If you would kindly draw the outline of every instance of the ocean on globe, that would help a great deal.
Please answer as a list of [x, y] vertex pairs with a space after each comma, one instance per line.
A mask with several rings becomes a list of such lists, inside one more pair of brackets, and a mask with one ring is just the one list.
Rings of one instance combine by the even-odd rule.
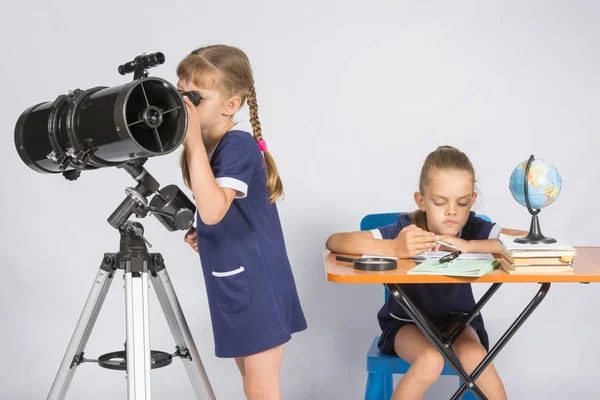
[[[562, 179], [556, 168], [550, 162], [540, 159], [534, 159], [531, 164], [527, 180], [528, 190], [528, 195], [530, 206], [534, 209], [540, 209], [548, 206], [556, 200], [561, 190], [562, 184]], [[526, 207], [524, 191], [524, 178], [528, 160], [520, 163], [511, 174], [509, 186], [512, 195], [517, 202]]]

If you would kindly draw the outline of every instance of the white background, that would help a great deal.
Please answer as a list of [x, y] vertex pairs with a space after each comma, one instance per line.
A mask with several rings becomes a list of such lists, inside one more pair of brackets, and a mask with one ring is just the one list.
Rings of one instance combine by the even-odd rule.
[[[121, 85], [133, 78], [117, 74], [117, 66], [144, 52], [164, 51], [168, 61], [149, 73], [176, 83], [175, 68], [179, 60], [199, 45], [222, 43], [239, 46], [248, 53], [254, 67], [262, 131], [276, 160], [284, 183], [287, 198], [279, 205], [290, 256], [309, 327], [286, 346], [282, 372], [284, 399], [360, 399], [364, 395], [366, 351], [379, 331], [376, 314], [383, 300], [383, 287], [327, 283], [320, 253], [330, 233], [357, 229], [361, 217], [369, 213], [413, 210], [412, 197], [424, 157], [439, 145], [453, 144], [467, 153], [475, 166], [481, 196], [476, 209], [506, 227], [528, 229], [529, 214], [511, 198], [507, 183], [514, 167], [532, 153], [555, 164], [565, 181], [560, 198], [540, 215], [543, 233], [580, 245], [600, 245], [597, 235], [599, 170], [597, 166], [600, 87], [600, 6], [594, 1], [407, 2], [308, 1], [296, 2], [117, 1], [91, 2], [59, 0], [51, 2], [3, 3], [0, 14], [1, 94], [2, 242], [0, 399], [44, 399], [51, 385], [104, 253], [118, 251], [118, 233], [105, 222], [134, 181], [123, 171], [112, 168], [84, 173], [77, 182], [34, 172], [21, 163], [13, 144], [14, 123], [26, 107], [55, 98], [71, 89]], [[600, 326], [598, 285], [555, 284], [542, 304], [495, 361], [511, 399], [600, 398], [597, 333]], [[215, 358], [204, 284], [197, 255], [183, 241], [183, 233], [168, 233], [153, 217], [144, 221], [147, 238], [163, 255], [218, 399], [243, 399], [241, 380], [234, 361]], [[86, 350], [87, 358], [122, 349], [125, 338], [124, 295], [120, 273], [115, 279]], [[492, 343], [496, 341], [538, 289], [534, 283], [504, 285], [483, 312]], [[87, 364], [78, 368], [67, 399], [126, 398], [126, 381], [122, 373]], [[192, 391], [180, 361], [153, 373], [152, 387], [154, 399], [192, 399]], [[178, 164], [179, 151], [150, 160], [145, 167], [164, 185], [174, 183], [183, 186]], [[173, 342], [155, 296], [151, 293], [151, 348], [173, 352]], [[427, 395], [428, 399], [449, 398], [457, 384], [456, 378], [442, 378]], [[474, 291], [479, 297], [489, 285], [475, 285]], [[237, 117], [247, 128], [245, 108]]]

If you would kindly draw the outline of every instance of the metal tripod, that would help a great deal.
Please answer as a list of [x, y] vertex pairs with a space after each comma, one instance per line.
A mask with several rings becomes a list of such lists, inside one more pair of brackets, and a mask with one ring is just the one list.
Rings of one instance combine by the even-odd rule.
[[[143, 217], [150, 211], [169, 218], [160, 221], [171, 230], [180, 229], [191, 224], [189, 216], [190, 208], [180, 207], [183, 194], [175, 187], [168, 187], [157, 193], [159, 208], [147, 205], [145, 197], [157, 190], [158, 184], [139, 163], [130, 163], [126, 169], [139, 183], [135, 189], [128, 188], [127, 197], [109, 219], [111, 225], [118, 228], [120, 235], [119, 253], [105, 253], [100, 267], [47, 399], [51, 400], [64, 399], [77, 367], [84, 362], [96, 362], [104, 368], [127, 371], [128, 400], [150, 400], [150, 370], [171, 364], [173, 356], [182, 359], [197, 399], [202, 400], [216, 400], [204, 368], [160, 253], [148, 253], [141, 223], [126, 220], [134, 213]], [[104, 354], [96, 360], [84, 359], [84, 350], [115, 274], [118, 269], [124, 270], [126, 306], [126, 337], [125, 350]], [[176, 351], [172, 354], [150, 350], [148, 317], [149, 313], [148, 298], [149, 276], [152, 283], [176, 344]]]

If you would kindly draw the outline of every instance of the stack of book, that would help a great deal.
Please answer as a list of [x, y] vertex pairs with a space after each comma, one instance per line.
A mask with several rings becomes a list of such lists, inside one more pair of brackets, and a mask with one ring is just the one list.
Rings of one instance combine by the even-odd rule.
[[558, 241], [554, 243], [546, 244], [524, 244], [513, 242], [516, 237], [501, 234], [497, 240], [501, 249], [501, 267], [510, 274], [536, 274], [573, 273], [573, 259], [576, 255], [576, 249], [568, 244]]

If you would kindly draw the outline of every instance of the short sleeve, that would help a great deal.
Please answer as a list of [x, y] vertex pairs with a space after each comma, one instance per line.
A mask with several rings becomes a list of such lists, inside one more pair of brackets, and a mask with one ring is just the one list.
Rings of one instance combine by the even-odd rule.
[[493, 222], [475, 215], [472, 215], [470, 219], [470, 227], [472, 239], [479, 240], [494, 239], [498, 237], [500, 232], [502, 228], [497, 224]]
[[[255, 152], [259, 150], [254, 140], [249, 134], [242, 132], [228, 132], [223, 138], [215, 150], [211, 162], [212, 170], [218, 185], [223, 188], [230, 188], [236, 191], [236, 198], [242, 198], [247, 197], [250, 181], [256, 169], [256, 156]], [[241, 136], [246, 134], [248, 137]]]
[[405, 214], [398, 215], [398, 219], [395, 223], [380, 227], [371, 231], [375, 239], [384, 239], [388, 240], [395, 239], [403, 228], [411, 224], [410, 216]]
[[401, 230], [400, 223], [396, 221], [396, 223], [380, 227], [372, 231], [375, 238], [380, 239], [395, 239], [398, 235]]

